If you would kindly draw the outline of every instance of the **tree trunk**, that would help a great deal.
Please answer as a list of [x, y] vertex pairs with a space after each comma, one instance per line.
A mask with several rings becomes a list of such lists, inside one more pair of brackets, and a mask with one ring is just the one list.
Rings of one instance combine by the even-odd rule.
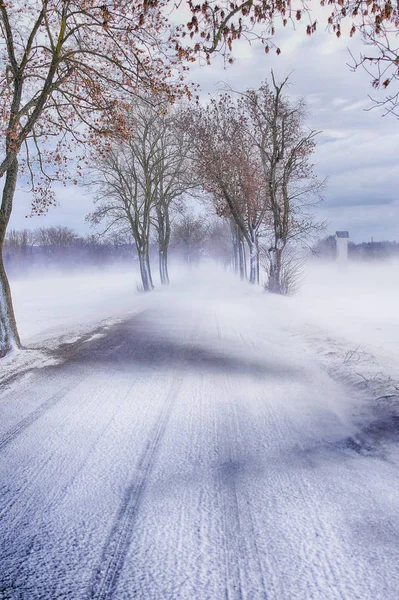
[[140, 246], [142, 247], [138, 250], [141, 278], [144, 291], [153, 291], [154, 287], [152, 279], [150, 262], [149, 257], [149, 251], [148, 244]]
[[169, 207], [161, 204], [159, 204], [157, 208], [158, 236], [159, 258], [159, 268], [161, 284], [166, 286], [170, 283], [168, 271], [168, 250], [170, 239], [170, 232]]
[[238, 275], [240, 271], [239, 270], [240, 263], [239, 250], [239, 238], [236, 226], [231, 220], [230, 222], [232, 239], [233, 253], [233, 270], [236, 275]]
[[0, 212], [0, 357], [4, 356], [14, 348], [22, 348], [17, 328], [13, 307], [10, 287], [3, 260], [3, 250], [7, 226], [11, 215], [14, 194], [16, 186], [18, 171], [18, 163], [16, 159], [7, 172], [2, 197], [2, 202]]
[[253, 284], [259, 284], [259, 246], [257, 232], [255, 231], [250, 231], [251, 239], [251, 244], [249, 245], [250, 253], [250, 275], [249, 282]]
[[254, 242], [250, 247], [250, 272], [249, 283], [254, 284], [259, 283], [259, 251], [257, 246]]
[[282, 253], [283, 249], [278, 247], [278, 243], [276, 246], [269, 249], [270, 263], [270, 268], [268, 285], [268, 289], [271, 293], [282, 294], [281, 285], [281, 273]]
[[247, 273], [246, 258], [244, 241], [240, 233], [239, 233], [238, 237], [239, 265], [240, 279], [243, 280], [247, 279]]
[[168, 272], [168, 248], [165, 246], [161, 247], [160, 245], [159, 252], [159, 266], [161, 285], [168, 285], [170, 282]]

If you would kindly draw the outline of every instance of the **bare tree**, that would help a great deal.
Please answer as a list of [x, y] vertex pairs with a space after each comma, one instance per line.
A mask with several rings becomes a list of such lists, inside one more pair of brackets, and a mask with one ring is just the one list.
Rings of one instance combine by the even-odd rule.
[[172, 234], [172, 247], [182, 257], [189, 267], [198, 262], [202, 256], [206, 254], [206, 246], [208, 238], [209, 228], [207, 221], [202, 217], [197, 217], [188, 210], [185, 210], [179, 220], [175, 222]]
[[163, 112], [154, 112], [155, 119], [150, 123], [157, 140], [153, 160], [154, 185], [156, 189], [156, 197], [153, 223], [156, 229], [158, 246], [160, 279], [162, 284], [169, 284], [168, 259], [168, 252], [171, 236], [171, 217], [170, 212], [171, 206], [185, 194], [195, 189], [196, 183], [192, 172], [189, 168], [189, 163], [188, 159], [191, 153], [191, 146], [189, 137], [178, 124], [180, 111], [165, 107]]
[[97, 207], [87, 218], [94, 225], [104, 222], [105, 228], [103, 233], [113, 230], [124, 234], [128, 232], [132, 235], [137, 249], [144, 292], [154, 289], [149, 254], [151, 215], [159, 196], [159, 185], [160, 162], [162, 158], [159, 144], [163, 131], [158, 126], [159, 113], [143, 101], [136, 101], [129, 111], [128, 117], [132, 134], [126, 138], [115, 139], [93, 163], [91, 184], [97, 190], [95, 201]]
[[271, 292], [282, 293], [282, 258], [288, 242], [294, 239], [304, 239], [313, 231], [319, 231], [323, 224], [315, 222], [311, 209], [320, 199], [320, 195], [324, 182], [319, 181], [313, 172], [310, 157], [314, 151], [317, 132], [305, 127], [306, 108], [303, 101], [291, 103], [283, 94], [289, 78], [284, 80], [281, 84], [277, 84], [272, 72], [272, 89], [265, 83], [257, 90], [250, 90], [241, 96], [240, 103], [247, 118], [246, 122], [252, 142], [256, 148], [262, 166], [264, 183], [267, 187], [267, 197], [271, 214], [265, 214], [272, 231], [272, 238], [269, 250], [270, 267], [268, 288]]
[[238, 250], [238, 255], [241, 266], [240, 271], [242, 276], [244, 271], [243, 264], [242, 239], [247, 243], [250, 257], [250, 271], [249, 282], [254, 283], [259, 282], [259, 233], [268, 207], [267, 200], [267, 189], [263, 177], [262, 167], [256, 147], [250, 137], [245, 116], [239, 103], [226, 93], [205, 107], [192, 110], [186, 117], [186, 126], [191, 132], [193, 145], [196, 150], [196, 162], [203, 186], [213, 197], [216, 211], [219, 216], [228, 217], [234, 222], [233, 234]]

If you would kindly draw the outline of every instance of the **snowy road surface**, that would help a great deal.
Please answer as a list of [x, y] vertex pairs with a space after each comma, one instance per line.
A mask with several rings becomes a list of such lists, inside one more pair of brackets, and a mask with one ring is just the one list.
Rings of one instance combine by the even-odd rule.
[[265, 308], [260, 318], [256, 311], [268, 297], [236, 284], [218, 292], [192, 284], [188, 290], [181, 285], [154, 297], [147, 309], [87, 341], [59, 348], [60, 365], [30, 371], [2, 390], [0, 401], [0, 600], [178, 600], [294, 600], [396, 600], [399, 596], [399, 457], [391, 437], [388, 444], [362, 449], [352, 416], [357, 409], [351, 395], [320, 368], [299, 337], [282, 330]]

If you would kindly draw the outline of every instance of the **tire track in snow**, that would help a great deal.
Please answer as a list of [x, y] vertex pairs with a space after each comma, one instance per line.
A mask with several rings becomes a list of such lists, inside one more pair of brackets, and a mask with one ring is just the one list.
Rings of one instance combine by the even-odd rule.
[[197, 332], [199, 325], [197, 322], [193, 328], [189, 339], [181, 353], [180, 368], [176, 369], [175, 375], [159, 416], [148, 438], [147, 444], [139, 460], [134, 476], [127, 490], [109, 535], [105, 544], [100, 564], [94, 576], [88, 592], [88, 600], [113, 600], [117, 583], [127, 555], [133, 533], [134, 522], [139, 508], [143, 492], [160, 446], [160, 442], [167, 427], [174, 403], [183, 382], [184, 374], [184, 364], [188, 349]]
[[[56, 485], [52, 488], [50, 492], [46, 497], [46, 501], [41, 510], [46, 512], [59, 504], [66, 495], [68, 490], [83, 469], [84, 466], [116, 416], [121, 409], [124, 402], [129, 396], [139, 380], [135, 380], [128, 388], [125, 394], [106, 423], [102, 425], [98, 433], [90, 444], [83, 458], [80, 457], [80, 453], [75, 453], [74, 458], [77, 462], [77, 466], [73, 474], [62, 489], [57, 491]], [[14, 507], [20, 500], [21, 495], [25, 493], [40, 476], [44, 472], [46, 468], [55, 458], [55, 452], [54, 450], [41, 462], [37, 463], [35, 470], [30, 472], [23, 486], [18, 489], [18, 493], [13, 495], [13, 500], [7, 504], [4, 505], [0, 511], [0, 519]], [[103, 400], [98, 404], [99, 395], [96, 396], [96, 403], [94, 407], [97, 413], [101, 414], [104, 405], [108, 404], [109, 391], [113, 388], [110, 383], [108, 388], [104, 388], [100, 397]], [[18, 516], [20, 520], [32, 509], [28, 501], [20, 511]], [[93, 407], [89, 405], [86, 408], [88, 415], [93, 415]], [[58, 467], [61, 473], [64, 469], [64, 463], [60, 462]], [[80, 416], [85, 416], [85, 412], [80, 412]], [[60, 427], [66, 422], [63, 422]]]
[[[346, 578], [340, 560], [332, 561], [329, 547], [322, 548], [317, 544], [308, 544], [309, 534], [305, 529], [301, 535], [304, 523], [296, 521], [291, 525], [298, 537], [299, 543], [297, 547], [302, 559], [301, 564], [306, 566], [298, 572], [298, 586], [301, 591], [306, 591], [306, 597], [322, 597], [325, 592], [324, 581], [328, 583], [332, 592], [331, 598], [343, 600], [354, 593], [352, 582]], [[257, 512], [251, 509], [251, 503], [247, 502], [244, 515], [242, 511], [243, 520], [242, 527], [247, 535], [242, 536], [242, 545], [247, 547], [247, 556], [251, 555], [258, 566], [263, 591], [243, 596], [250, 598], [267, 598], [270, 592], [272, 599], [282, 592], [280, 586], [284, 583], [275, 580], [271, 563], [267, 552], [261, 555], [256, 538], [256, 530], [261, 530], [263, 526], [259, 521]], [[289, 490], [295, 491], [300, 498], [305, 514], [312, 515], [311, 519], [317, 540], [324, 539], [330, 541], [333, 532], [326, 528], [318, 514], [317, 507], [312, 500], [313, 494], [303, 469], [298, 467], [294, 477], [289, 469], [279, 475], [277, 485], [289, 496], [294, 496]], [[235, 504], [238, 518], [245, 504], [245, 496], [237, 496], [237, 489], [235, 485], [234, 467], [238, 473], [240, 464], [236, 462], [234, 449], [242, 436], [240, 432], [241, 426], [236, 404], [233, 400], [228, 410], [228, 416], [223, 422], [227, 438], [230, 438], [227, 449], [231, 453], [227, 455], [233, 471], [231, 477], [231, 484], [235, 497]], [[284, 440], [292, 438], [293, 433], [289, 416], [276, 410], [276, 406], [266, 400], [264, 404], [265, 418], [263, 429], [266, 424], [265, 439], [273, 432], [273, 436], [279, 447], [284, 447]], [[242, 336], [239, 331], [235, 331], [243, 343], [257, 350], [250, 337]], [[229, 593], [226, 598], [235, 600], [242, 597]], [[271, 578], [266, 587], [265, 574]], [[320, 581], [320, 570], [323, 574], [324, 582]], [[230, 374], [225, 383], [229, 385]]]
[[[292, 511], [290, 525], [292, 539], [291, 544], [293, 555], [297, 554], [300, 559], [296, 575], [296, 585], [298, 590], [307, 595], [302, 597], [328, 598], [332, 600], [344, 600], [357, 597], [355, 588], [345, 572], [344, 559], [340, 545], [335, 538], [334, 531], [324, 523], [314, 498], [318, 496], [319, 489], [309, 478], [306, 472], [301, 465], [297, 465], [294, 471], [287, 469], [275, 473], [277, 488], [285, 491], [285, 496], [297, 499], [295, 504], [301, 507], [299, 511]], [[273, 431], [274, 441], [279, 447], [284, 448], [284, 440], [295, 438], [295, 431], [292, 427], [288, 414], [278, 412], [273, 404], [265, 403], [268, 428]], [[331, 545], [333, 545], [334, 557], [331, 556]], [[330, 595], [326, 596], [326, 587]], [[322, 545], [319, 540], [324, 540]]]
[[[249, 502], [239, 492], [236, 481], [240, 474], [240, 460], [238, 451], [242, 437], [239, 417], [234, 399], [234, 383], [231, 372], [226, 374], [224, 385], [225, 390], [229, 392], [230, 401], [224, 405], [219, 417], [219, 435], [222, 439], [221, 451], [227, 459], [218, 471], [216, 487], [220, 500], [224, 537], [222, 544], [226, 574], [225, 590], [226, 594], [226, 600], [237, 600], [261, 598], [266, 600], [268, 596], [262, 563], [256, 538], [253, 516]], [[257, 585], [253, 578], [253, 569], [249, 575], [241, 561], [245, 555], [245, 563], [249, 560], [255, 563], [258, 576]]]
[[[136, 379], [130, 384], [118, 403], [114, 408], [114, 411], [107, 421], [101, 426], [86, 452], [85, 456], [81, 458], [73, 475], [61, 490], [59, 490], [49, 502], [48, 507], [49, 509], [61, 503], [64, 498], [85, 467], [90, 458], [96, 450], [100, 442], [104, 439], [107, 432], [121, 411], [127, 400], [130, 398], [133, 391], [143, 379]], [[103, 405], [102, 405], [97, 408], [100, 413]]]
[[[215, 486], [221, 509], [221, 519], [222, 529], [220, 538], [221, 560], [224, 564], [225, 572], [224, 582], [225, 592], [224, 600], [243, 600], [242, 577], [240, 561], [240, 547], [242, 540], [242, 536], [236, 490], [234, 478], [235, 478], [234, 467], [236, 463], [234, 459], [232, 445], [230, 408], [224, 403], [223, 412], [218, 408], [219, 415], [215, 419], [215, 427], [214, 434], [217, 445], [218, 456], [222, 453], [227, 459], [217, 470]], [[218, 345], [222, 340], [222, 330], [217, 312], [213, 312], [213, 316], [216, 329]], [[231, 372], [229, 371], [223, 378], [223, 388], [227, 388], [226, 383], [231, 381]], [[235, 570], [238, 575], [238, 586], [234, 584], [236, 576]]]
[[[222, 397], [227, 399], [218, 410], [218, 415], [215, 421], [215, 437], [218, 441], [218, 453], [225, 457], [224, 463], [218, 468], [216, 478], [216, 489], [221, 509], [222, 532], [221, 541], [221, 559], [224, 563], [225, 573], [225, 600], [237, 600], [261, 598], [265, 600], [268, 596], [250, 507], [245, 498], [240, 496], [236, 481], [240, 474], [240, 447], [242, 443], [242, 433], [234, 395], [237, 391], [237, 385], [234, 372], [229, 369], [224, 372], [222, 382], [223, 392]], [[247, 561], [249, 554], [251, 559], [256, 565], [256, 570], [259, 575], [258, 580], [258, 585], [254, 586], [253, 572], [248, 576], [242, 563], [243, 551]], [[222, 339], [219, 315], [215, 311], [214, 316], [218, 340]], [[245, 344], [249, 342], [243, 337], [240, 332], [234, 329], [232, 333]], [[256, 591], [256, 595], [250, 595]]]
[[[245, 513], [246, 521], [246, 526], [247, 534], [245, 537], [246, 545], [251, 547], [251, 553], [256, 564], [259, 575], [259, 581], [261, 589], [260, 592], [262, 599], [266, 600], [268, 598], [267, 589], [261, 557], [257, 541], [257, 536], [254, 524], [254, 520], [251, 508], [248, 500], [244, 500], [241, 504], [241, 512]], [[234, 421], [234, 429], [230, 431], [231, 440], [237, 440], [238, 445], [243, 437], [240, 425], [240, 418], [237, 410], [237, 406], [234, 402], [231, 407], [232, 417], [232, 421]], [[237, 508], [240, 512], [240, 507], [239, 498], [236, 486], [235, 487], [235, 495]], [[268, 562], [268, 573], [271, 573], [271, 568]], [[245, 508], [242, 506], [245, 502]], [[272, 587], [274, 588], [274, 581]]]
[[137, 466], [134, 478], [126, 492], [125, 496], [105, 545], [100, 567], [91, 586], [88, 597], [93, 600], [102, 600], [111, 599], [130, 544], [134, 522], [140, 503], [143, 490], [159, 447], [159, 443], [167, 426], [175, 398], [179, 392], [183, 379], [183, 374], [173, 380], [160, 415], [149, 436], [148, 441]]
[[[142, 381], [142, 378], [131, 382], [125, 391], [121, 396], [118, 403], [107, 420], [102, 425], [97, 431], [95, 437], [90, 443], [83, 457], [77, 456], [77, 463], [71, 476], [60, 490], [55, 489], [51, 490], [41, 510], [42, 514], [46, 515], [51, 511], [62, 501], [76, 480], [80, 475], [91, 456], [95, 451], [116, 418], [131, 395], [138, 383]], [[35, 546], [36, 541], [40, 536], [41, 528], [41, 521], [38, 521], [37, 532], [30, 540], [24, 551], [19, 554], [18, 558], [19, 566], [9, 585], [10, 589], [16, 588], [16, 577], [21, 576], [21, 571]], [[103, 402], [96, 407], [98, 413], [101, 414], [103, 407], [106, 403], [108, 388], [103, 393]], [[38, 475], [52, 459], [54, 455], [54, 452], [40, 468]], [[23, 491], [28, 488], [32, 480], [31, 477]], [[19, 520], [24, 513], [19, 513]], [[24, 506], [25, 513], [28, 508]], [[0, 587], [2, 583], [0, 574]], [[56, 594], [55, 588], [52, 593]], [[90, 406], [89, 410], [93, 409]]]
[[[309, 543], [311, 535], [304, 527], [305, 523], [294, 519], [291, 523], [291, 527], [298, 537], [297, 550], [300, 554], [302, 567], [297, 574], [298, 586], [299, 590], [306, 591], [306, 597], [324, 597], [325, 591], [324, 583], [327, 582], [332, 593], [331, 598], [343, 600], [349, 597], [355, 597], [352, 582], [345, 578], [342, 566], [341, 556], [335, 556], [333, 561], [330, 555], [329, 543], [321, 547], [316, 543]], [[311, 521], [315, 535], [314, 539], [331, 541], [333, 533], [323, 522], [318, 513], [317, 506], [313, 501], [314, 492], [302, 467], [298, 465], [294, 475], [288, 468], [277, 476], [278, 486], [290, 497], [295, 497], [295, 493], [301, 499], [302, 513], [312, 516]], [[264, 404], [265, 418], [264, 427], [266, 424], [265, 438], [273, 432], [274, 443], [277, 443], [278, 447], [284, 448], [284, 440], [291, 439], [295, 434], [289, 415], [284, 412], [278, 411], [276, 405], [267, 401]], [[259, 348], [250, 335], [244, 337], [240, 333], [241, 341], [255, 351]], [[256, 524], [257, 518], [256, 513], [252, 513], [252, 523]], [[258, 560], [260, 567], [262, 563], [259, 553]], [[320, 580], [320, 570], [324, 577]], [[278, 589], [274, 586], [273, 595]], [[247, 511], [250, 512], [250, 504]], [[262, 339], [255, 334], [257, 338]]]
[[[78, 385], [93, 374], [87, 371], [85, 375], [79, 375], [77, 381], [75, 376], [74, 381], [70, 382], [53, 395], [22, 419], [0, 438], [0, 452], [39, 419], [49, 410], [55, 406], [59, 402], [70, 392], [74, 390]], [[96, 329], [78, 339], [76, 342], [65, 344], [69, 348], [84, 347], [84, 343], [86, 343], [94, 333], [102, 332], [107, 329], [107, 326]], [[57, 373], [57, 367], [62, 371], [64, 363], [49, 368], [56, 369], [55, 373]], [[23, 376], [25, 372], [15, 374], [16, 377]], [[72, 364], [79, 364], [72, 360]], [[30, 368], [26, 372], [31, 372]], [[70, 363], [70, 356], [68, 358]]]
[[1, 451], [29, 428], [33, 424], [65, 397], [70, 392], [76, 388], [80, 383], [89, 376], [86, 374], [73, 381], [64, 386], [57, 392], [51, 396], [43, 403], [25, 417], [22, 419], [0, 438], [0, 451]]

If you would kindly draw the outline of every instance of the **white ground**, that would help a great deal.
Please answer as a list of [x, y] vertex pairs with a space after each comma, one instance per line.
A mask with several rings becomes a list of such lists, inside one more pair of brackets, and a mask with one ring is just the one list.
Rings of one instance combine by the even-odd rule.
[[[328, 599], [397, 600], [399, 584], [398, 399], [395, 394], [399, 367], [397, 289], [394, 267], [383, 272], [355, 270], [345, 275], [313, 269], [298, 298], [276, 298], [236, 282], [220, 271], [206, 277], [195, 272], [166, 291], [144, 296], [135, 294], [135, 284], [120, 273], [85, 274], [82, 278], [17, 282], [13, 289], [24, 343], [50, 346], [53, 352], [23, 352], [3, 362], [3, 382], [0, 400], [0, 600], [151, 600]], [[10, 379], [30, 364], [38, 367]]]

